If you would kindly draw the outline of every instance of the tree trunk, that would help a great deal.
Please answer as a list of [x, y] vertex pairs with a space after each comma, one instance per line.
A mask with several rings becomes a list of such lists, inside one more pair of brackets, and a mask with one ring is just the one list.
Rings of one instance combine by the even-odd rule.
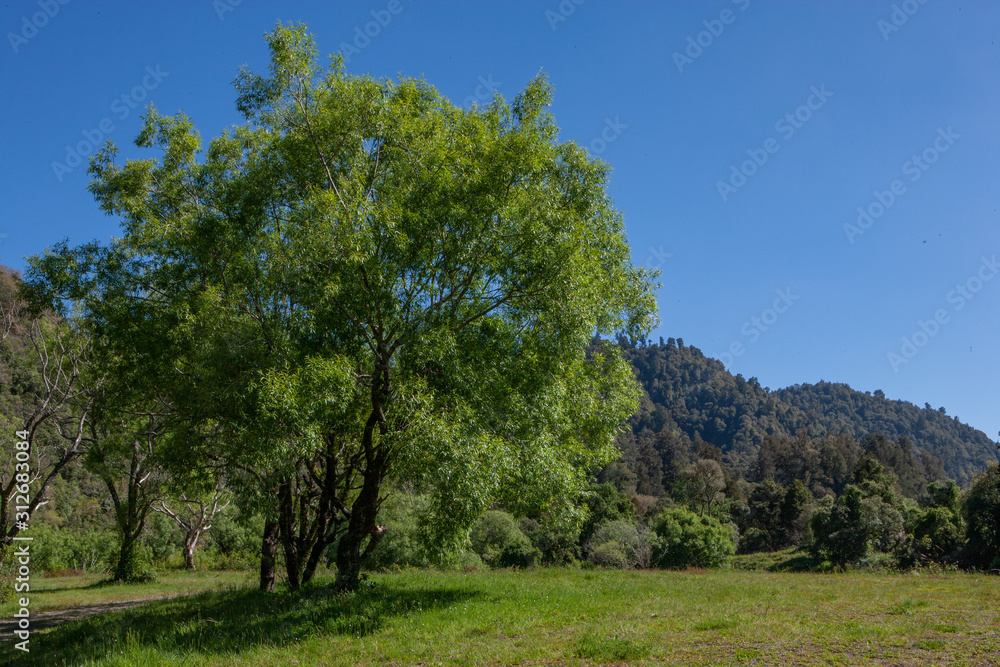
[[133, 578], [135, 562], [135, 549], [137, 538], [132, 535], [130, 531], [122, 532], [118, 561], [113, 577], [114, 581], [121, 581], [128, 582]]
[[276, 567], [279, 529], [276, 521], [266, 521], [264, 529], [261, 550], [260, 583], [260, 591], [271, 592], [275, 590]]
[[300, 577], [301, 567], [301, 559], [295, 536], [295, 507], [292, 495], [291, 481], [285, 479], [279, 487], [279, 537], [285, 559], [288, 586], [292, 590], [299, 590], [301, 583]]
[[[384, 527], [375, 525], [379, 502], [379, 494], [385, 462], [385, 454], [381, 451], [365, 470], [363, 486], [351, 509], [351, 517], [345, 533], [338, 544], [336, 559], [337, 571], [335, 586], [337, 590], [356, 590], [360, 582], [360, 568], [364, 561], [371, 553], [384, 532]], [[368, 542], [364, 552], [360, 549], [367, 538]]]
[[316, 542], [312, 549], [304, 569], [302, 577], [302, 583], [305, 584], [311, 581], [324, 551], [330, 542], [321, 539]]
[[192, 571], [196, 570], [194, 558], [194, 551], [200, 536], [200, 530], [193, 530], [186, 534], [183, 551], [184, 555], [184, 565], [185, 569]]
[[[376, 519], [380, 503], [379, 494], [382, 481], [388, 466], [388, 451], [375, 444], [375, 431], [386, 433], [386, 410], [392, 391], [390, 376], [390, 364], [391, 350], [386, 350], [380, 340], [376, 361], [376, 367], [371, 389], [371, 410], [362, 435], [361, 442], [365, 458], [362, 488], [352, 505], [350, 518], [345, 533], [338, 544], [336, 561], [338, 570], [335, 583], [336, 590], [356, 590], [360, 583], [360, 568], [363, 562], [371, 553], [385, 529], [376, 525]], [[367, 537], [368, 541], [365, 551], [361, 551], [362, 544]]]

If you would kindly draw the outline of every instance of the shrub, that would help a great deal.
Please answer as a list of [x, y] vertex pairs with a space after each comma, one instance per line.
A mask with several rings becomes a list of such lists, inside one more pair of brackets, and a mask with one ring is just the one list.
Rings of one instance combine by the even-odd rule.
[[603, 523], [596, 528], [585, 546], [590, 561], [597, 565], [620, 568], [648, 568], [655, 545], [655, 535], [649, 531], [627, 519], [619, 519]]
[[116, 543], [117, 539], [113, 531], [105, 530], [76, 531], [68, 528], [57, 528], [41, 522], [32, 524], [31, 531], [34, 538], [32, 545], [32, 568], [41, 572], [71, 569], [80, 569], [86, 571], [104, 571], [114, 564], [117, 557]]
[[264, 523], [263, 516], [245, 513], [238, 510], [234, 512], [224, 512], [218, 515], [213, 522], [211, 530], [203, 534], [196, 557], [198, 565], [207, 569], [238, 570], [253, 570], [259, 568], [262, 532]]
[[666, 509], [657, 516], [652, 525], [653, 530], [658, 538], [658, 546], [653, 558], [653, 564], [659, 567], [669, 568], [700, 567], [720, 567], [727, 564], [735, 551], [732, 529], [712, 517], [700, 516], [687, 510], [678, 509]]
[[182, 558], [183, 536], [172, 519], [162, 514], [150, 511], [147, 516], [145, 529], [142, 538], [143, 543], [150, 548], [152, 562], [161, 566], [166, 565], [169, 561]]
[[534, 564], [540, 555], [518, 526], [514, 518], [505, 511], [491, 510], [483, 514], [474, 524], [470, 536], [472, 550], [490, 567], [526, 567]]
[[584, 496], [584, 502], [588, 510], [588, 515], [582, 527], [580, 538], [582, 543], [588, 542], [597, 526], [612, 521], [620, 519], [630, 519], [634, 512], [634, 507], [631, 501], [625, 496], [611, 483], [602, 483], [600, 484], [592, 484]]
[[577, 562], [580, 552], [577, 540], [577, 535], [565, 528], [542, 520], [525, 517], [520, 520], [519, 526], [521, 530], [539, 552], [541, 562], [553, 565], [570, 565]]
[[117, 562], [113, 576], [114, 581], [130, 584], [138, 584], [154, 582], [157, 578], [156, 572], [152, 565], [152, 550], [139, 540], [124, 562]]

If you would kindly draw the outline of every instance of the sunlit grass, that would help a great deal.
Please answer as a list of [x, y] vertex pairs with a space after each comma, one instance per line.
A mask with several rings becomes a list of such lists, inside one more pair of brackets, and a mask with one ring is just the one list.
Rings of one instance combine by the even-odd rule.
[[245, 587], [162, 601], [77, 622], [33, 636], [31, 656], [15, 656], [13, 664], [160, 665], [276, 665], [469, 664], [671, 664], [714, 665], [787, 664], [921, 664], [959, 661], [965, 664], [988, 664], [1000, 654], [1000, 578], [965, 574], [817, 574], [749, 571], [661, 572], [542, 569], [523, 572], [454, 572], [410, 571], [372, 576], [373, 586], [348, 595], [334, 595], [326, 578], [301, 593], [260, 594], [244, 576]]

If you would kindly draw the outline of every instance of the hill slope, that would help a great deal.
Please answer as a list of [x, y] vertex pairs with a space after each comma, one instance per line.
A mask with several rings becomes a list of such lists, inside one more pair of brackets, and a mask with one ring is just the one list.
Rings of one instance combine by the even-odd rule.
[[[754, 480], [761, 446], [768, 436], [787, 439], [802, 431], [811, 438], [846, 435], [858, 441], [873, 433], [882, 433], [894, 442], [905, 436], [910, 441], [918, 458], [926, 452], [940, 460], [946, 474], [964, 486], [990, 462], [998, 461], [997, 447], [987, 435], [936, 410], [903, 401], [886, 399], [880, 390], [873, 394], [855, 391], [847, 385], [823, 382], [797, 385], [774, 391], [762, 387], [756, 379], [730, 374], [720, 361], [705, 357], [699, 349], [671, 339], [660, 344], [638, 345], [619, 340], [624, 356], [632, 365], [646, 392], [639, 411], [632, 419], [632, 432], [620, 440], [627, 466], [635, 470], [659, 455], [663, 476], [669, 476], [671, 452], [687, 443], [689, 450], [702, 440], [720, 448], [728, 465], [743, 477]], [[642, 444], [641, 433], [651, 444]]]

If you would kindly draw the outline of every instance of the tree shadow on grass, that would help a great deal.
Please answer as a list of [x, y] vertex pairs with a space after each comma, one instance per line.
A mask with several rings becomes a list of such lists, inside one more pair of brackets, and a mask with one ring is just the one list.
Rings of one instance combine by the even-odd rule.
[[259, 645], [276, 646], [287, 645], [317, 634], [348, 634], [360, 637], [375, 632], [390, 618], [446, 607], [478, 597], [480, 593], [468, 590], [437, 588], [415, 590], [402, 588], [390, 582], [347, 594], [335, 594], [328, 585], [298, 592], [263, 593], [256, 590], [217, 591], [152, 602], [139, 607], [93, 617], [59, 626], [47, 632], [32, 635], [29, 654], [15, 651], [10, 665], [46, 665], [79, 664], [130, 649], [161, 649], [176, 654], [195, 652], [210, 654], [238, 654]]

